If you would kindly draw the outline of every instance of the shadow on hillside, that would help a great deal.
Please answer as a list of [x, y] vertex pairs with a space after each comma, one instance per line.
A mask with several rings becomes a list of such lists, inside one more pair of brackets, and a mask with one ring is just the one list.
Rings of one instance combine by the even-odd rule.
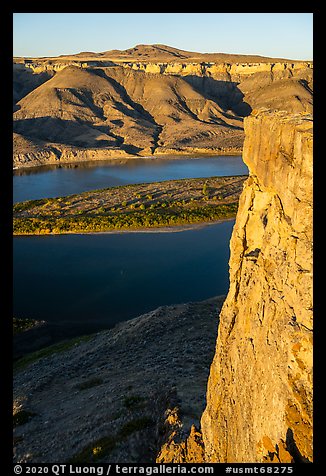
[[119, 106], [123, 108], [122, 111], [125, 114], [135, 118], [141, 118], [152, 123], [156, 126], [158, 126], [153, 116], [140, 104], [132, 100], [124, 86], [123, 86], [116, 80], [107, 74], [104, 70], [100, 69], [90, 69], [89, 72], [93, 74], [97, 75], [107, 80], [114, 88], [124, 102], [130, 106], [132, 110], [127, 109], [122, 103], [118, 102]]
[[96, 140], [98, 132], [90, 126], [84, 123], [78, 121], [66, 120], [58, 118], [46, 116], [47, 117], [40, 117], [14, 120], [13, 127], [13, 131], [21, 134], [31, 139], [41, 140], [49, 142], [64, 144], [82, 147], [99, 147], [112, 146], [116, 145], [116, 139], [112, 138], [112, 140]]
[[240, 117], [245, 117], [251, 114], [252, 109], [250, 105], [244, 101], [243, 102], [244, 95], [238, 86], [238, 82], [217, 80], [211, 77], [204, 76], [204, 77], [193, 75], [190, 75], [181, 77], [199, 93], [207, 99], [214, 101], [224, 111], [224, 115], [228, 118], [232, 119], [234, 117], [226, 112], [226, 111], [230, 110]]
[[[224, 116], [230, 119], [234, 119], [233, 115], [226, 111], [231, 110], [236, 116], [243, 117], [250, 115], [252, 109], [249, 104], [243, 101], [244, 95], [238, 87], [238, 83], [230, 81], [215, 80], [213, 77], [202, 77], [194, 75], [179, 76], [189, 84], [200, 94], [206, 99], [209, 99], [216, 103], [223, 111]], [[157, 124], [154, 118], [149, 112], [144, 109], [142, 105], [133, 101], [124, 87], [120, 83], [100, 69], [88, 71], [100, 76], [108, 80], [122, 98], [124, 102], [131, 106], [135, 112], [143, 118], [155, 124]], [[180, 98], [181, 104], [193, 119], [197, 119], [196, 115], [187, 107], [186, 102]], [[229, 124], [225, 123], [227, 126], [232, 128]], [[236, 129], [239, 127], [233, 127]]]
[[64, 340], [71, 339], [81, 336], [87, 335], [107, 329], [107, 325], [100, 321], [84, 323], [80, 323], [73, 321], [64, 321], [59, 323], [47, 322], [36, 327], [17, 334], [13, 338], [13, 359], [16, 360], [31, 352], [37, 351], [45, 347], [55, 344]]
[[54, 73], [53, 71], [43, 71], [39, 73], [36, 73], [31, 69], [22, 64], [13, 68], [13, 94], [14, 104], [20, 100], [32, 91], [53, 77]]
[[[108, 126], [106, 131], [99, 129], [93, 125], [76, 120], [77, 121], [67, 120], [47, 116], [41, 117], [15, 120], [13, 124], [13, 131], [22, 135], [29, 139], [37, 141], [42, 140], [42, 141], [84, 148], [95, 148], [118, 147], [126, 151], [127, 153], [136, 154], [142, 149], [131, 144], [124, 143], [124, 138], [112, 133]], [[99, 132], [106, 133], [111, 139], [98, 139]]]

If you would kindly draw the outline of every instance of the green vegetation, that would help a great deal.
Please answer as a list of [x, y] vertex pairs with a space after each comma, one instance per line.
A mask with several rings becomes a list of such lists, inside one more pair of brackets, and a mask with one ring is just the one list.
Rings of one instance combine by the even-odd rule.
[[136, 395], [133, 395], [125, 397], [123, 403], [126, 408], [130, 410], [138, 409], [142, 407], [143, 407], [144, 402], [144, 398], [140, 396]]
[[206, 181], [203, 186], [202, 193], [204, 196], [208, 196], [208, 192], [207, 181]]
[[103, 382], [104, 381], [100, 378], [95, 377], [95, 378], [90, 379], [77, 385], [76, 386], [77, 389], [81, 390], [85, 390], [91, 388], [92, 388], [95, 386], [101, 385]]
[[235, 217], [240, 193], [245, 177], [213, 177], [208, 179], [187, 179], [148, 184], [113, 187], [109, 189], [97, 190], [67, 197], [54, 198], [35, 200], [15, 204], [13, 209], [14, 213], [13, 230], [15, 235], [33, 235], [104, 232], [115, 230], [126, 230], [194, 224], [223, 220]]
[[66, 341], [60, 342], [56, 344], [46, 347], [34, 352], [27, 355], [19, 359], [14, 363], [13, 367], [14, 371], [19, 371], [25, 369], [29, 365], [42, 358], [50, 356], [57, 353], [66, 351], [80, 344], [80, 343], [89, 341], [93, 336], [91, 335], [87, 335], [79, 337]]
[[[46, 234], [53, 233], [57, 234], [68, 233], [103, 232], [113, 230], [121, 230], [181, 225], [222, 220], [235, 217], [237, 209], [237, 203], [230, 203], [217, 206], [210, 205], [177, 211], [169, 210], [165, 211], [155, 210], [145, 210], [113, 214], [111, 213], [100, 215], [83, 215], [60, 217], [48, 217], [14, 218], [13, 228], [15, 235]], [[167, 209], [165, 203], [162, 208]]]
[[85, 447], [82, 451], [71, 458], [67, 463], [77, 464], [90, 463], [97, 462], [99, 459], [109, 455], [116, 445], [116, 439], [110, 436], [102, 438], [91, 444]]
[[15, 446], [23, 441], [23, 437], [21, 436], [14, 436], [13, 439], [13, 446]]
[[147, 416], [143, 416], [132, 420], [123, 425], [115, 437], [111, 435], [103, 437], [88, 445], [77, 454], [72, 457], [67, 463], [78, 464], [97, 462], [105, 457], [109, 456], [111, 452], [115, 449], [117, 445], [134, 433], [148, 428], [154, 425], [153, 420]]
[[[104, 458], [107, 458], [110, 454], [119, 444], [124, 442], [129, 436], [137, 432], [153, 427], [156, 423], [147, 415], [139, 415], [139, 411], [145, 407], [146, 401], [144, 397], [137, 395], [127, 395], [122, 402], [122, 407], [119, 411], [112, 415], [111, 420], [117, 420], [131, 414], [126, 409], [137, 414], [129, 420], [123, 423], [121, 427], [113, 434], [108, 435], [97, 440], [88, 445], [66, 462], [78, 464], [98, 462]], [[129, 386], [128, 389], [131, 390], [133, 386]]]
[[32, 328], [36, 326], [39, 322], [39, 321], [31, 319], [25, 319], [13, 318], [13, 335], [15, 335], [19, 333]]
[[28, 422], [32, 417], [36, 415], [35, 413], [24, 410], [19, 410], [18, 412], [13, 415], [13, 425], [14, 427], [22, 425]]
[[146, 429], [154, 425], [154, 423], [152, 419], [146, 416], [142, 416], [144, 417], [137, 418], [130, 421], [123, 425], [119, 432], [120, 439], [122, 438], [126, 438], [133, 433], [137, 431], [142, 431], [140, 430]]

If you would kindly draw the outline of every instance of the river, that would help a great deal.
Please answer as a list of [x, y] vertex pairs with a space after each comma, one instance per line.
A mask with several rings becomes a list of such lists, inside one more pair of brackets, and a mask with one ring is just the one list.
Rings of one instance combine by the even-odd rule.
[[26, 200], [62, 196], [79, 193], [90, 190], [122, 185], [187, 178], [219, 176], [246, 175], [249, 171], [240, 156], [219, 156], [214, 158], [168, 159], [134, 159], [97, 162], [90, 162], [79, 164], [68, 164], [60, 166], [52, 166], [22, 169], [15, 171], [13, 179], [13, 197], [15, 203]]
[[[177, 231], [126, 232], [88, 235], [74, 235], [14, 237], [14, 317], [41, 319], [57, 323], [91, 322], [100, 328], [107, 327], [154, 309], [159, 306], [199, 300], [226, 293], [228, 289], [228, 273], [229, 243], [234, 220]], [[90, 167], [43, 168], [16, 173], [14, 177], [14, 192], [16, 200], [64, 195], [96, 188], [101, 188], [127, 183], [136, 183], [193, 177], [203, 177], [223, 175], [242, 175], [248, 172], [240, 157], [160, 160], [158, 163], [144, 159], [132, 164], [100, 164]]]

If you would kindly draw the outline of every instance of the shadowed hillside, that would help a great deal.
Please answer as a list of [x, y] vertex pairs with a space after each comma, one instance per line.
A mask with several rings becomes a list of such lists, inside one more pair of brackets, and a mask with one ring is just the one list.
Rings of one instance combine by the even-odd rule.
[[[264, 61], [260, 63], [237, 63], [238, 56], [234, 56], [233, 63], [203, 62], [204, 54], [186, 52], [162, 45], [139, 45], [123, 52], [116, 51], [90, 55], [91, 62], [84, 59], [87, 52], [69, 57], [63, 56], [54, 59], [14, 60], [14, 167], [121, 156], [146, 156], [156, 154], [241, 153], [243, 141], [243, 118], [257, 107], [266, 107], [294, 112], [312, 112], [312, 64], [292, 62], [281, 63]], [[225, 55], [229, 61], [233, 55]], [[248, 57], [253, 61], [260, 57]]]

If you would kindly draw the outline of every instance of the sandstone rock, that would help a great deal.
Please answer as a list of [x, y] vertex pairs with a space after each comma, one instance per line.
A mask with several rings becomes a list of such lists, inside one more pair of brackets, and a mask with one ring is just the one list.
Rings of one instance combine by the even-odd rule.
[[171, 433], [166, 443], [162, 447], [156, 459], [156, 463], [201, 463], [205, 462], [204, 449], [201, 432], [193, 425], [190, 432], [189, 436], [178, 441], [178, 433], [176, 430]]
[[215, 357], [211, 367], [207, 395], [207, 406], [201, 420], [206, 462], [312, 462], [312, 116], [308, 114], [289, 114], [264, 109], [255, 112], [245, 120], [244, 160], [250, 169], [250, 175], [244, 187], [231, 240], [230, 275], [230, 289], [221, 313]]

